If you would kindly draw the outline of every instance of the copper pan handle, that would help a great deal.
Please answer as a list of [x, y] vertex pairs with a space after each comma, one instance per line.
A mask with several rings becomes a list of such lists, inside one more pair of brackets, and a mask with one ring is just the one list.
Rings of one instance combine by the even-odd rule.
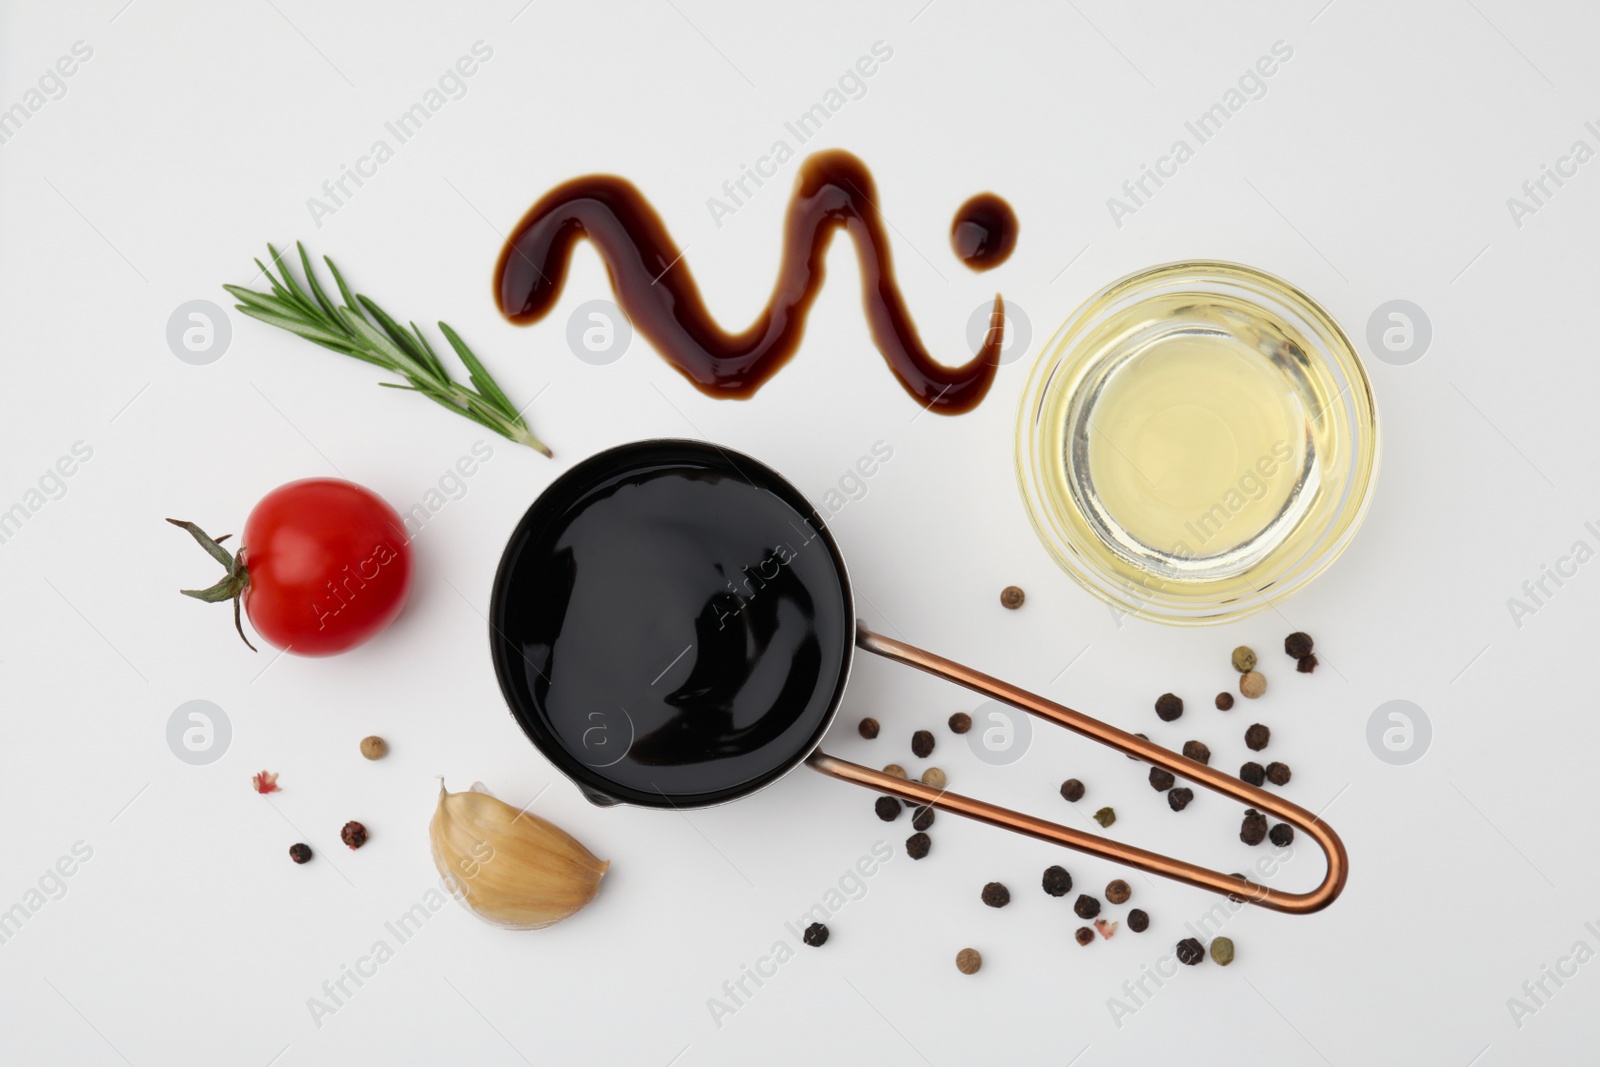
[[1327, 860], [1327, 872], [1320, 885], [1306, 894], [1279, 891], [1190, 863], [951, 792], [938, 790], [815, 751], [806, 762], [822, 773], [885, 793], [1117, 862], [1153, 874], [1286, 913], [1303, 914], [1322, 910], [1338, 897], [1348, 877], [1348, 857], [1338, 835], [1311, 812], [1270, 793], [1069, 708], [952, 661], [858, 626], [857, 643], [862, 649], [917, 668], [1047, 720], [1285, 821], [1317, 842]]

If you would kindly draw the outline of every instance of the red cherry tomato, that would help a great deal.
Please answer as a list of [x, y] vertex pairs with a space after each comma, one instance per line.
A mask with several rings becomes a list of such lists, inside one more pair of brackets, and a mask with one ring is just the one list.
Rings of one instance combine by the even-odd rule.
[[321, 656], [342, 652], [365, 642], [389, 625], [404, 607], [412, 582], [412, 559], [407, 532], [399, 515], [379, 496], [352, 482], [328, 478], [294, 481], [269, 492], [251, 512], [238, 542], [249, 581], [243, 593], [244, 609], [255, 629], [269, 644], [300, 655]]

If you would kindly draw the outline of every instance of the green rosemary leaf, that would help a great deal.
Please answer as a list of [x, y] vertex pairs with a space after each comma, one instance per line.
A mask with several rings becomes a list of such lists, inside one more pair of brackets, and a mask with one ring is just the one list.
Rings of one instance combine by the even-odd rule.
[[308, 286], [325, 315], [331, 318], [337, 317], [335, 308], [320, 285], [308, 255], [302, 243], [297, 241], [296, 246]]
[[363, 307], [395, 345], [425, 371], [436, 376], [441, 382], [449, 380], [440, 367], [436, 368], [407, 332], [401, 327], [374, 301], [363, 295], [359, 295], [358, 299]]
[[261, 274], [265, 276], [271, 285], [273, 293], [285, 301], [300, 307], [291, 293], [280, 284], [278, 280], [272, 273], [259, 259], [254, 259]]
[[296, 334], [306, 339], [325, 344], [348, 347], [350, 338], [332, 332], [319, 325], [305, 322], [271, 310], [244, 305], [239, 305], [238, 309], [243, 313], [259, 320]]
[[409, 378], [419, 378], [419, 368], [415, 367], [414, 362], [357, 310], [342, 306], [339, 310], [339, 319], [366, 349], [387, 359], [395, 370]]
[[448, 374], [434, 349], [413, 321], [409, 324], [412, 332], [415, 336], [421, 347], [427, 354], [429, 361], [441, 380], [448, 380]]
[[309, 315], [315, 316], [318, 310], [310, 298], [304, 291], [276, 248], [269, 243], [268, 248], [270, 257], [278, 269], [280, 281], [293, 297]]
[[324, 256], [324, 261], [332, 274], [346, 306], [353, 308], [358, 306], [358, 302], [336, 266], [330, 257]]
[[224, 285], [223, 288], [242, 303], [268, 310], [292, 319], [303, 320], [303, 315], [300, 308], [288, 301], [271, 294], [260, 293], [238, 286]]
[[511, 419], [520, 419], [519, 413], [458, 334], [441, 320], [438, 324], [440, 330], [468, 370], [470, 379], [484, 397], [494, 403], [501, 413]]

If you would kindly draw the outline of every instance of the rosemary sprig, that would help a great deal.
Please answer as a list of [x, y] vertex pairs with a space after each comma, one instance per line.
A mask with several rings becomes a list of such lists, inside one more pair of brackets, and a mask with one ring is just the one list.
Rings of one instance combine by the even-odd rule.
[[269, 294], [230, 284], [222, 287], [237, 300], [236, 310], [332, 350], [381, 367], [405, 379], [408, 384], [379, 382], [384, 387], [415, 391], [505, 437], [551, 456], [551, 451], [532, 432], [521, 415], [459, 335], [444, 322], [436, 324], [465, 367], [473, 389], [453, 380], [431, 345], [413, 321], [408, 332], [367, 296], [353, 293], [333, 261], [323, 256], [343, 303], [336, 305], [321, 285], [302, 243], [296, 243], [306, 283], [302, 286], [277, 250], [269, 243], [269, 255], [278, 272], [277, 276], [257, 258], [255, 262], [272, 286]]

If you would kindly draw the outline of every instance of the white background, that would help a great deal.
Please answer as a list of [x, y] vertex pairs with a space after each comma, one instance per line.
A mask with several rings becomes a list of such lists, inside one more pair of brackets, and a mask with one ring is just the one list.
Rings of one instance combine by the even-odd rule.
[[[1600, 18], [1582, 5], [1479, 0], [1127, 6], [1094, 0], [1006, 9], [965, 0], [772, 8], [682, 0], [566, 8], [550, 0], [324, 5], [295, 0], [8, 3], [0, 21], [0, 107], [10, 107], [80, 39], [94, 54], [0, 151], [0, 508], [11, 506], [78, 440], [94, 454], [0, 551], [0, 908], [10, 908], [79, 840], [94, 853], [0, 951], [0, 1060], [8, 1064], [739, 1063], [1221, 1062], [1490, 1064], [1592, 1060], [1600, 965], [1589, 961], [1539, 1006], [1521, 990], [1600, 924], [1593, 839], [1597, 564], [1590, 561], [1517, 627], [1506, 603], [1600, 521], [1592, 398], [1600, 382], [1590, 334], [1600, 163], [1589, 163], [1519, 228], [1505, 202], [1599, 119], [1593, 59]], [[1038, 891], [1040, 870], [1058, 860], [1095, 894], [1119, 868], [944, 816], [921, 864], [900, 851], [908, 822], [878, 823], [867, 794], [802, 770], [747, 801], [690, 815], [591, 807], [524, 741], [495, 688], [481, 615], [504, 537], [539, 490], [570, 464], [608, 445], [653, 435], [705, 436], [761, 456], [818, 498], [881, 439], [894, 455], [835, 521], [867, 622], [1174, 745], [1197, 736], [1233, 768], [1249, 721], [1273, 727], [1272, 755], [1296, 768], [1287, 796], [1326, 815], [1350, 847], [1351, 883], [1330, 911], [1304, 918], [1250, 910], [1228, 920], [1238, 962], [1185, 970], [1129, 1015], [1109, 1005], [1215, 901], [1195, 889], [1131, 879], [1153, 927], [1078, 949], [1069, 904]], [[1363, 350], [1381, 405], [1385, 457], [1367, 524], [1333, 571], [1279, 609], [1219, 630], [1180, 630], [1116, 618], [1056, 570], [1030, 531], [1012, 475], [1012, 425], [1028, 358], [1005, 367], [987, 403], [957, 419], [919, 413], [869, 345], [852, 250], [837, 241], [801, 353], [750, 402], [710, 401], [636, 340], [613, 366], [580, 363], [564, 341], [571, 309], [609, 293], [598, 257], [583, 245], [559, 307], [528, 330], [499, 319], [489, 289], [501, 235], [553, 183], [594, 171], [627, 175], [655, 202], [718, 318], [740, 326], [767, 300], [794, 163], [719, 228], [705, 205], [880, 40], [894, 54], [806, 148], [846, 146], [874, 168], [907, 303], [935, 355], [964, 361], [966, 317], [997, 289], [1033, 323], [1032, 354], [1081, 300], [1120, 274], [1187, 255], [1237, 259], [1283, 275], [1323, 301]], [[377, 373], [232, 313], [232, 347], [209, 367], [179, 362], [164, 338], [174, 308], [253, 278], [252, 256], [300, 237], [398, 315], [458, 327], [556, 451], [554, 462], [496, 438], [491, 459], [415, 540], [419, 580], [401, 621], [364, 649], [327, 661], [248, 653], [226, 615], [174, 592], [213, 579], [212, 566], [164, 515], [235, 533], [263, 492], [295, 477], [342, 474], [409, 508], [484, 434], [419, 399], [376, 388]], [[1120, 811], [1112, 836], [1237, 870], [1261, 854], [1237, 842], [1238, 807], [1206, 793], [1176, 816], [1123, 757], [1041, 725], [1020, 763], [990, 768], [940, 725], [970, 695], [865, 656], [826, 748], [850, 759], [908, 764], [911, 730], [934, 727], [952, 787], [1081, 825], [1100, 803]], [[307, 1005], [435, 883], [425, 838], [439, 773], [456, 789], [476, 781], [566, 827], [614, 865], [591, 909], [543, 933], [502, 933], [451, 904], [318, 1027]], [[1116, 227], [1105, 203], [1281, 39], [1294, 57], [1145, 207]], [[804, 949], [718, 1027], [707, 1005], [881, 839], [896, 855], [836, 917], [825, 949]], [[306, 203], [480, 39], [493, 59], [337, 213], [314, 224]], [[985, 188], [1009, 198], [1023, 225], [1013, 260], [987, 276], [960, 267], [945, 237], [956, 205]], [[1433, 347], [1409, 367], [1378, 362], [1364, 339], [1372, 310], [1402, 297], [1432, 318]], [[1367, 748], [1367, 717], [1391, 698], [1424, 707], [1435, 735], [1421, 762], [1393, 768]], [[180, 763], [164, 739], [172, 709], [199, 697], [226, 709], [232, 747], [209, 767]], [[1226, 716], [1209, 706], [1239, 642], [1260, 650], [1272, 689]], [[1313, 632], [1325, 667], [1301, 677], [1278, 649], [1291, 628]], [[1309, 888], [1321, 861], [1304, 848], [1272, 884]], [[1149, 707], [1168, 688], [1189, 698], [1189, 715], [1169, 727]], [[963, 978], [952, 959], [967, 944], [983, 950], [982, 974]], [[373, 832], [358, 854], [336, 841], [351, 817]], [[1029, 591], [1021, 612], [1002, 612], [996, 593], [1013, 581]], [[1055, 790], [1071, 774], [1091, 790], [1076, 812]], [[990, 879], [1012, 886], [1004, 911], [977, 901]], [[356, 753], [369, 732], [393, 744], [381, 764]], [[278, 770], [283, 792], [257, 797], [248, 777]], [[319, 851], [305, 868], [284, 855], [301, 838]], [[853, 728], [870, 712], [885, 730], [869, 744]]]

